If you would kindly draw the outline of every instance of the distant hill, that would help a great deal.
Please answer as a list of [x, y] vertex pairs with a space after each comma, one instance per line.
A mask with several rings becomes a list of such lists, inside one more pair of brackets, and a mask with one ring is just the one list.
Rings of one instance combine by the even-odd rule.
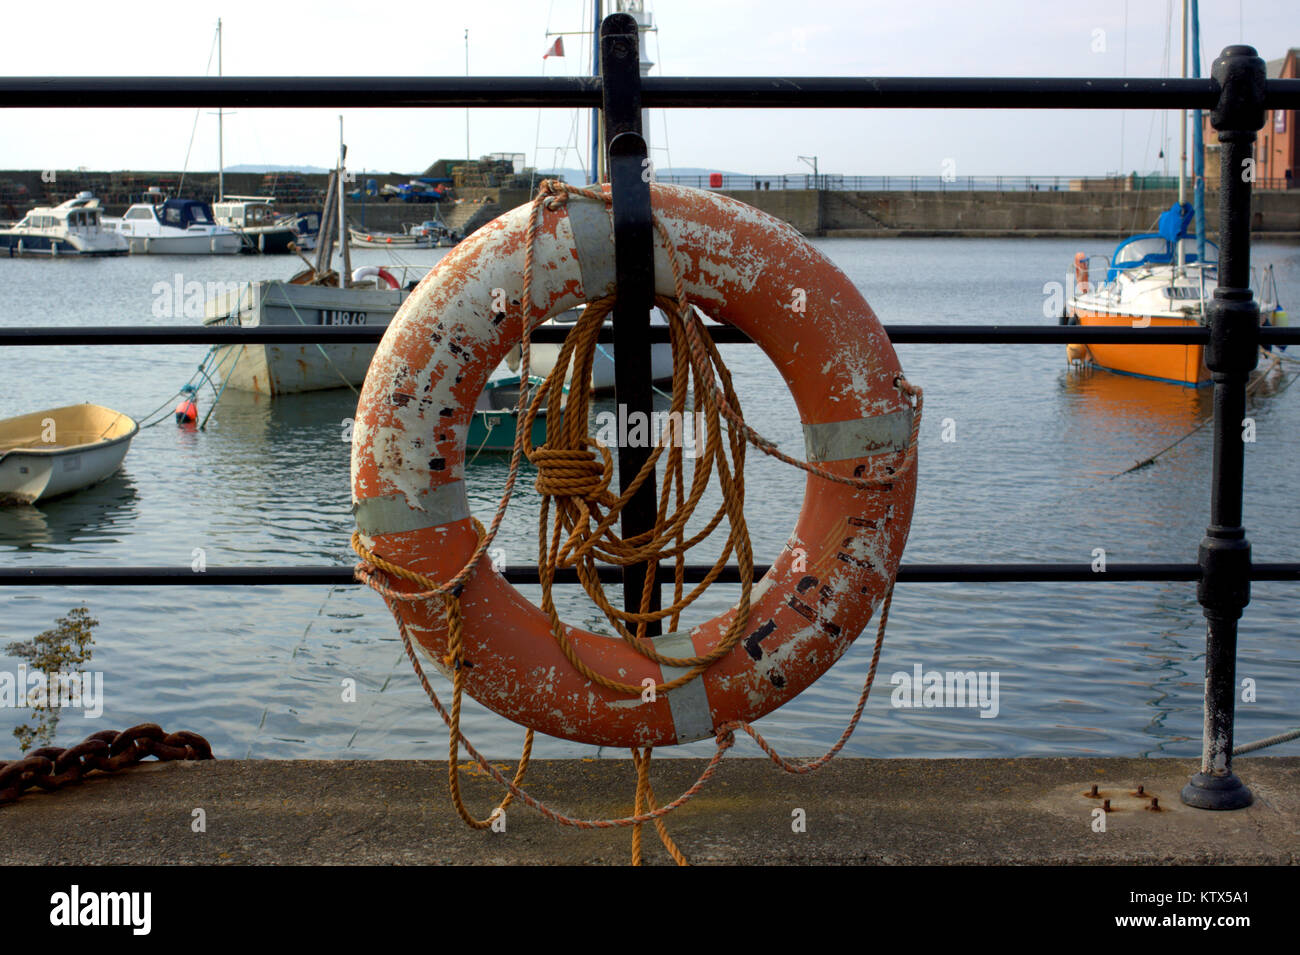
[[[711, 173], [721, 173], [725, 175], [745, 175], [731, 171], [713, 168], [693, 167], [676, 167], [660, 168], [656, 167], [656, 175], [662, 177], [675, 176], [706, 176]], [[569, 184], [581, 184], [587, 182], [586, 174], [582, 170], [573, 168], [544, 169], [540, 173], [543, 177], [561, 175]]]
[[749, 175], [749, 173], [742, 173], [716, 168], [694, 167], [670, 167], [656, 170], [659, 175], [666, 176], [676, 175], [681, 176], [695, 176], [708, 175], [712, 173], [720, 173], [727, 176], [742, 175]]
[[328, 174], [332, 169], [309, 165], [245, 164], [227, 167], [225, 171], [229, 173], [241, 173], [250, 174], [280, 172], [295, 172], [307, 174]]

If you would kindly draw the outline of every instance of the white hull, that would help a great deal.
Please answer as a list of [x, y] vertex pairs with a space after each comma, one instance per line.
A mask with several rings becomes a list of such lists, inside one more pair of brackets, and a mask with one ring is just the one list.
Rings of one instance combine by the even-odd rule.
[[[263, 281], [208, 303], [206, 324], [236, 324], [246, 327], [315, 325], [387, 325], [408, 293], [400, 290], [376, 289], [344, 289], [316, 286], [301, 286], [275, 281]], [[328, 345], [304, 344], [233, 345], [221, 349], [217, 356], [217, 372], [228, 388], [272, 395], [361, 386], [377, 345], [368, 343]]]
[[221, 349], [217, 356], [216, 368], [229, 388], [269, 395], [280, 395], [348, 387], [360, 388], [377, 346], [366, 344], [330, 345], [299, 345], [273, 344], [231, 346]]
[[0, 256], [16, 257], [23, 256], [97, 256], [126, 254], [128, 250], [126, 241], [102, 220], [99, 200], [84, 190], [75, 197], [55, 207], [37, 207], [26, 214], [20, 222], [8, 228], [0, 228]]
[[131, 254], [184, 254], [199, 255], [222, 254], [236, 254], [240, 252], [243, 243], [238, 235], [228, 232], [223, 234], [207, 235], [161, 236], [131, 236], [127, 238]]
[[350, 230], [350, 246], [356, 247], [398, 249], [433, 248], [436, 244], [432, 237], [406, 235], [376, 234], [372, 235]]
[[[1067, 314], [1096, 316], [1115, 319], [1114, 324], [1130, 324], [1136, 327], [1144, 327], [1154, 321], [1189, 321], [1206, 325], [1207, 307], [1218, 281], [1217, 268], [1192, 264], [1181, 268], [1171, 265], [1156, 265], [1122, 271], [1109, 282], [1104, 281], [1081, 288], [1077, 282], [1067, 301]], [[1271, 322], [1279, 307], [1272, 297], [1256, 289], [1256, 297], [1264, 322]]]
[[[21, 436], [9, 441], [0, 434], [0, 503], [36, 503], [88, 487], [112, 475], [120, 466], [138, 429], [136, 423], [124, 415], [91, 404], [31, 414], [0, 424], [0, 432], [15, 425]], [[53, 422], [56, 440], [45, 446], [40, 438], [46, 422]], [[81, 419], [88, 420], [90, 431], [80, 430], [87, 426]], [[100, 437], [112, 431], [113, 437]]]
[[[205, 324], [237, 324], [243, 327], [317, 325], [387, 325], [409, 293], [403, 290], [339, 288], [297, 285], [276, 281], [261, 281], [207, 302]], [[217, 374], [230, 389], [273, 395], [362, 386], [377, 345], [368, 343], [331, 345], [304, 344], [231, 345], [218, 350]], [[599, 345], [593, 364], [593, 388], [600, 393], [614, 390], [613, 345]], [[546, 377], [553, 368], [561, 346], [556, 344], [535, 343], [530, 350], [531, 375]], [[672, 380], [671, 346], [665, 343], [652, 345], [652, 377], [657, 383]], [[517, 370], [518, 347], [506, 363], [512, 372]], [[656, 314], [656, 325], [663, 321]]]
[[91, 257], [124, 255], [128, 250], [126, 243], [114, 233], [106, 232], [96, 236], [85, 236], [64, 234], [40, 234], [15, 228], [0, 231], [0, 256], [19, 257], [71, 257], [76, 256]]

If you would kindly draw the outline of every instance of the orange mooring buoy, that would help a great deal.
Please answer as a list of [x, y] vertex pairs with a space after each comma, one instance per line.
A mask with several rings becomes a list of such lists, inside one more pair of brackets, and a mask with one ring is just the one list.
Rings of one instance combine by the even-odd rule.
[[187, 394], [175, 408], [175, 421], [179, 425], [191, 425], [198, 424], [199, 418], [199, 405], [195, 403], [194, 396]]

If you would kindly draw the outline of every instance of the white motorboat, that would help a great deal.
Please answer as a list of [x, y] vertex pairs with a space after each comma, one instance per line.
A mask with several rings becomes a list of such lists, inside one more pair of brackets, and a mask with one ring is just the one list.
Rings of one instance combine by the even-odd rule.
[[36, 412], [0, 421], [0, 504], [35, 503], [86, 488], [112, 475], [120, 466], [138, 429], [137, 422], [125, 414], [93, 404], [81, 404]]
[[172, 198], [157, 202], [144, 202], [131, 205], [121, 219], [104, 220], [125, 237], [132, 254], [234, 254], [240, 252], [245, 241], [231, 229], [216, 222], [210, 206], [200, 200]]
[[114, 230], [104, 224], [99, 200], [89, 192], [81, 192], [77, 196], [54, 207], [38, 207], [31, 210], [16, 224], [0, 230], [0, 256], [98, 256], [127, 254], [128, 248], [126, 240]]

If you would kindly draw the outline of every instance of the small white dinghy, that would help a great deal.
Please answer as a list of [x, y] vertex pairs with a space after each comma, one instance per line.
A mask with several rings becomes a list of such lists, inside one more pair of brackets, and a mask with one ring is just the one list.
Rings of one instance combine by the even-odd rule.
[[110, 476], [119, 468], [139, 427], [135, 420], [124, 414], [104, 407], [88, 403], [41, 411], [0, 421], [0, 504], [34, 503], [86, 488]]

